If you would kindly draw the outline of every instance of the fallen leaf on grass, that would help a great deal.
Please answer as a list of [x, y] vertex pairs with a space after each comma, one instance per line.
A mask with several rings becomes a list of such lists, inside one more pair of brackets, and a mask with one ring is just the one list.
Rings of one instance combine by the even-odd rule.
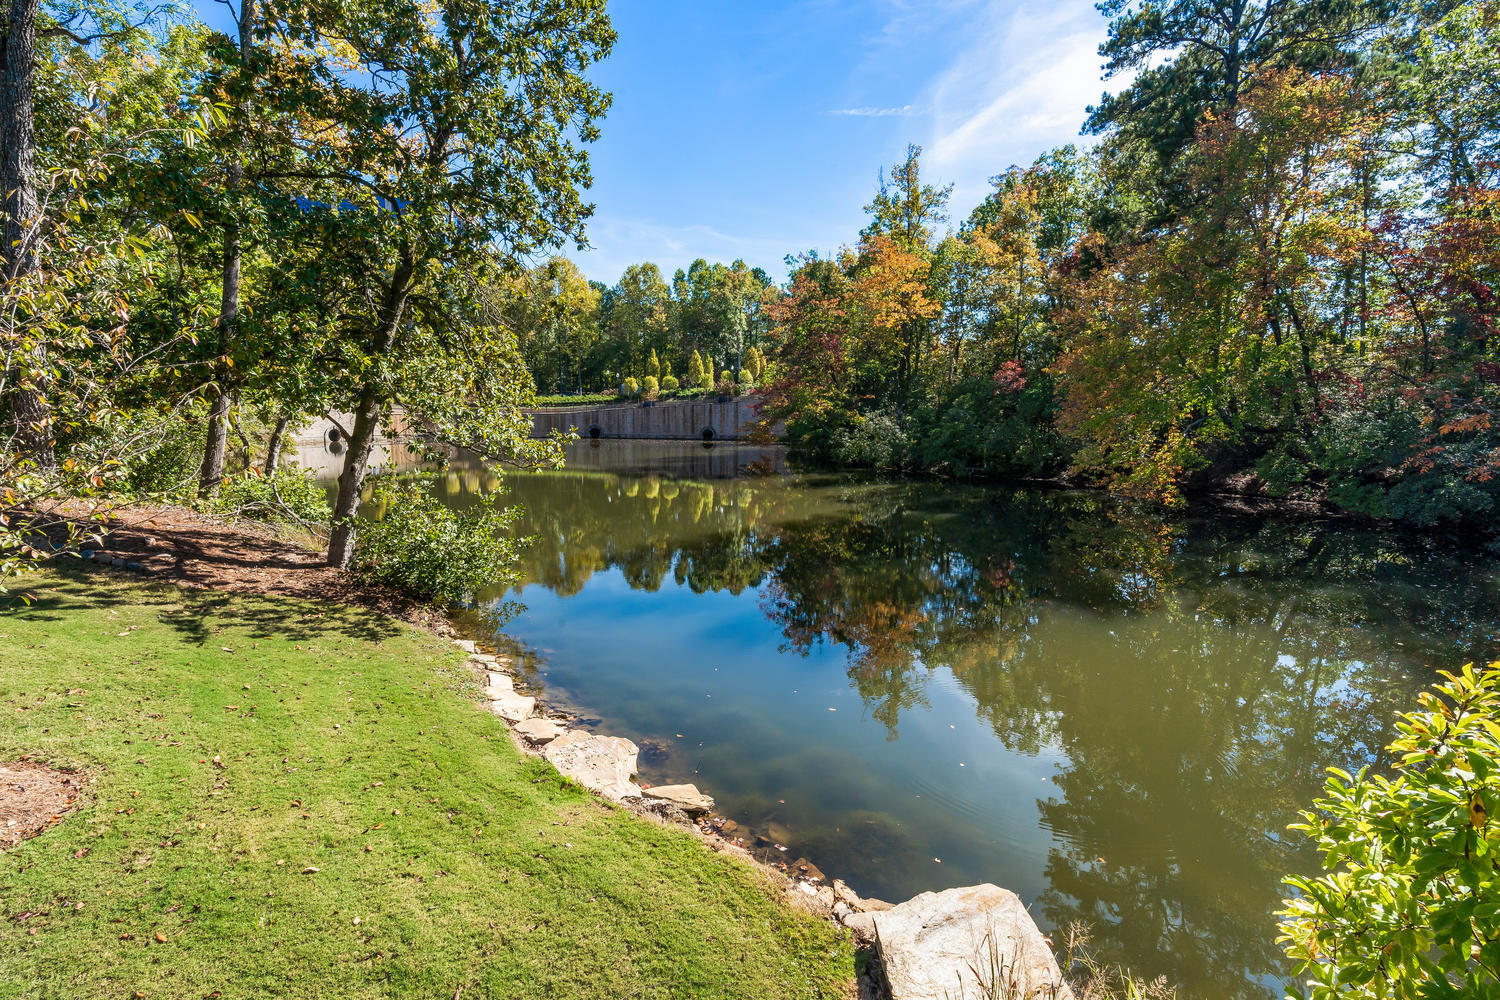
[[155, 932], [155, 939], [160, 943], [165, 943], [167, 939], [166, 935], [160, 931]]
[[302, 874], [312, 874], [317, 873], [321, 870], [314, 866], [308, 866], [302, 869]]

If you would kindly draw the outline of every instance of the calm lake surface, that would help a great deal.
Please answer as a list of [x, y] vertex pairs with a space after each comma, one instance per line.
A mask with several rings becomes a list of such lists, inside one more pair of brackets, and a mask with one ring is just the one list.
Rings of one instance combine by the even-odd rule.
[[527, 509], [519, 531], [535, 536], [519, 587], [489, 596], [524, 606], [504, 630], [545, 698], [639, 744], [645, 781], [692, 780], [774, 860], [806, 859], [864, 893], [897, 902], [921, 891], [991, 881], [1019, 892], [1045, 929], [1086, 920], [1103, 955], [1179, 985], [1181, 997], [1278, 997], [1285, 970], [1273, 938], [1281, 874], [1317, 863], [1285, 828], [1318, 791], [1324, 766], [1379, 765], [1393, 717], [1441, 669], [1500, 655], [1500, 574], [1492, 561], [1436, 544], [1369, 531], [1268, 518], [1169, 519], [1094, 495], [786, 473], [779, 452], [691, 443], [590, 442], [574, 446], [567, 471], [497, 476], [481, 468], [456, 468], [436, 483], [452, 503], [498, 487]]

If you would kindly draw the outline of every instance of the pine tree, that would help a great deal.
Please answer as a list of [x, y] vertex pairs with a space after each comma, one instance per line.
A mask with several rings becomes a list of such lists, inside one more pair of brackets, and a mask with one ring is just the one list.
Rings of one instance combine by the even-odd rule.
[[661, 365], [656, 351], [653, 347], [646, 364], [646, 375], [656, 378], [659, 378], [661, 374]]
[[704, 372], [702, 361], [696, 349], [694, 349], [689, 359], [688, 365], [687, 378], [688, 384], [696, 386], [701, 383]]

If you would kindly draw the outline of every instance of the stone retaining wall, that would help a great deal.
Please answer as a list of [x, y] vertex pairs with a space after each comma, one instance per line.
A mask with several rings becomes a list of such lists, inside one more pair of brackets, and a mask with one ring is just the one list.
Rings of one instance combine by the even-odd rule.
[[[576, 431], [580, 438], [624, 438], [670, 440], [746, 440], [760, 419], [760, 397], [749, 395], [720, 401], [718, 397], [702, 400], [676, 400], [660, 401], [648, 406], [638, 402], [574, 408], [540, 408], [528, 411], [532, 419], [532, 437], [545, 437], [554, 431]], [[781, 427], [773, 429], [773, 436], [780, 437]]]

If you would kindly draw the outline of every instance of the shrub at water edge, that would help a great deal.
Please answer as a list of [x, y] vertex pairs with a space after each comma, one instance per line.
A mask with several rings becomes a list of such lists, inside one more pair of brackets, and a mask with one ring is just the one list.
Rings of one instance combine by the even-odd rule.
[[1397, 740], [1390, 744], [1391, 776], [1331, 769], [1323, 796], [1294, 828], [1314, 838], [1328, 874], [1316, 878], [1290, 877], [1285, 881], [1299, 894], [1281, 910], [1281, 944], [1307, 977], [1309, 1000], [1373, 1000], [1377, 998], [1500, 997], [1500, 830], [1490, 824], [1500, 809], [1500, 665], [1477, 673], [1471, 664], [1419, 698], [1423, 709], [1399, 716]]
[[372, 510], [383, 515], [359, 532], [354, 570], [363, 579], [392, 585], [415, 596], [454, 606], [469, 603], [486, 587], [513, 583], [520, 541], [509, 536], [508, 529], [521, 513], [520, 507], [502, 507], [497, 495], [479, 496], [471, 507], [458, 512], [441, 504], [414, 481], [385, 480], [378, 484], [369, 503]]

